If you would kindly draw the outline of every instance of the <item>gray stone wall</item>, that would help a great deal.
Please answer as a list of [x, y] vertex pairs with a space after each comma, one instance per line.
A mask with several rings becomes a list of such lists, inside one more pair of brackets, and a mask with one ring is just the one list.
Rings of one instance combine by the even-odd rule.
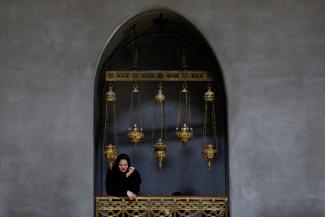
[[76, 0], [68, 1], [0, 1], [0, 123], [0, 217], [22, 216], [45, 217], [69, 216], [88, 217], [93, 215], [93, 102], [94, 84], [97, 62], [110, 35], [126, 18], [145, 10], [163, 8], [172, 10], [185, 16], [200, 30], [216, 53], [223, 71], [228, 100], [231, 216], [237, 217], [282, 216], [294, 217], [303, 216], [325, 216], [325, 190], [325, 147], [325, 118], [323, 114], [325, 107], [325, 3], [319, 0], [307, 1], [196, 1], [192, 0], [172, 1], [145, 0], [97, 1]]

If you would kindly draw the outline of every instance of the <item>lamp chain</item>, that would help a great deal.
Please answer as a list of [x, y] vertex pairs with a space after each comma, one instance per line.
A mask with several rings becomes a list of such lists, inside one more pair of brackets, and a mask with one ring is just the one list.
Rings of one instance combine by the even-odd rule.
[[216, 116], [215, 111], [216, 113], [215, 108], [215, 100], [213, 100], [212, 103], [212, 111], [213, 127], [213, 136], [215, 140], [215, 144], [217, 145], [217, 135], [216, 120]]
[[206, 135], [207, 133], [207, 119], [208, 107], [208, 103], [209, 102], [205, 101], [205, 105], [204, 118], [204, 124], [203, 135], [204, 143], [208, 142], [207, 141]]
[[107, 139], [107, 127], [108, 111], [108, 103], [106, 99], [105, 101], [105, 107], [104, 122], [104, 136], [103, 141], [104, 145], [106, 145]]
[[112, 102], [113, 116], [113, 124], [114, 140], [116, 147], [118, 143], [118, 141], [116, 126], [116, 111], [115, 102]]

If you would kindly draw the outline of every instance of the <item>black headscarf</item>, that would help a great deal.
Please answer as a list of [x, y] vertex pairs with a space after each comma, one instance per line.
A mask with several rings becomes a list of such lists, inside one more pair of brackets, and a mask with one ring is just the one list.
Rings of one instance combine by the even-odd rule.
[[119, 155], [118, 155], [114, 163], [112, 171], [113, 169], [113, 171], [118, 173], [122, 173], [119, 169], [119, 165], [120, 161], [124, 159], [125, 160], [128, 162], [128, 168], [131, 167], [131, 164], [129, 156], [126, 154], [121, 154]]
[[120, 161], [124, 159], [128, 162], [128, 169], [131, 165], [131, 164], [129, 156], [125, 154], [120, 154], [116, 159], [113, 166], [112, 170], [107, 169], [106, 184], [106, 190], [108, 195], [117, 196], [123, 196], [123, 197], [127, 196], [127, 192], [128, 190], [134, 192], [132, 193], [138, 194], [140, 189], [141, 179], [139, 172], [136, 170], [128, 177], [126, 177], [126, 172], [127, 174], [128, 170], [124, 173], [120, 171], [119, 166]]

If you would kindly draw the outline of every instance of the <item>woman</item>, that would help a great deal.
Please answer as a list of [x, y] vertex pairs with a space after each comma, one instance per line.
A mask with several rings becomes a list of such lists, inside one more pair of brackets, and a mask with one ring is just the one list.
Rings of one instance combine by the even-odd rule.
[[124, 154], [120, 154], [115, 161], [112, 171], [108, 169], [106, 179], [106, 190], [108, 195], [123, 197], [127, 197], [131, 200], [134, 200], [139, 192], [140, 191], [141, 177], [138, 171], [133, 167], [131, 167], [131, 163], [128, 155]]

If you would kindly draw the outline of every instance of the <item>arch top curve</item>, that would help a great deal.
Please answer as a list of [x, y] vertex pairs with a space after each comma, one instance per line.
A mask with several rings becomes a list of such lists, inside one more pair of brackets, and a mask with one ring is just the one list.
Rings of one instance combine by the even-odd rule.
[[97, 65], [96, 82], [99, 78], [97, 77], [100, 73], [98, 69], [101, 69], [108, 59], [114, 60], [119, 50], [124, 49], [128, 47], [132, 47], [135, 41], [141, 41], [145, 38], [156, 38], [164, 34], [170, 37], [177, 37], [180, 43], [177, 45], [184, 47], [190, 45], [202, 50], [201, 54], [205, 54], [205, 58], [209, 58], [215, 63], [214, 70], [221, 71], [219, 63], [213, 50], [205, 38], [192, 22], [184, 16], [170, 9], [163, 8], [161, 9], [154, 9], [143, 11], [128, 17], [117, 27], [109, 37], [102, 52]]

